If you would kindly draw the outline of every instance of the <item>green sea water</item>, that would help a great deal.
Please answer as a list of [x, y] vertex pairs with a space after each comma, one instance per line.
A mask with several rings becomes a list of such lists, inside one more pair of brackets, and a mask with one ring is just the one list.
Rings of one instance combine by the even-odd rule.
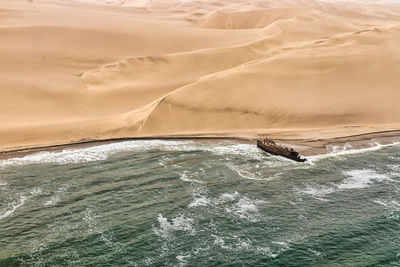
[[57, 152], [41, 152], [21, 158], [0, 161], [0, 266], [400, 266], [400, 149], [398, 145], [343, 152], [314, 158], [306, 163], [298, 163], [265, 154], [253, 145], [224, 142], [210, 144], [185, 141], [130, 141], [85, 148], [68, 149]]

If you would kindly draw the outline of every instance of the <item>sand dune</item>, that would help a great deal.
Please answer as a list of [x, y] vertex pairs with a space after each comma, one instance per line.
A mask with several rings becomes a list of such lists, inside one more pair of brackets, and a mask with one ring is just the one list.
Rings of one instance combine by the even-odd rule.
[[400, 10], [400, 4], [395, 2], [353, 1], [342, 2], [309, 0], [260, 1], [169, 1], [165, 0], [131, 1], [87, 0], [83, 1], [43, 0], [28, 1], [16, 0], [4, 0], [0, 5], [0, 131], [0, 150], [11, 150], [16, 148], [76, 142], [86, 140], [128, 137], [155, 136], [226, 136], [251, 138], [266, 135], [288, 138], [329, 138], [376, 131], [400, 129]]
[[284, 9], [280, 8], [271, 8], [269, 9], [258, 9], [247, 11], [225, 11], [215, 10], [205, 17], [203, 21], [201, 21], [200, 25], [206, 28], [223, 29], [250, 29], [263, 28], [271, 24], [276, 21], [284, 19], [289, 19], [294, 17], [297, 15], [302, 14], [302, 10], [299, 10], [287, 8]]

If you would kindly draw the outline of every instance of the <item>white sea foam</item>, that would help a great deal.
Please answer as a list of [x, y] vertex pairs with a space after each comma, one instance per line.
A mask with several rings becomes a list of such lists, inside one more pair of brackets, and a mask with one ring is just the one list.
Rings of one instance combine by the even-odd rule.
[[374, 202], [383, 206], [389, 209], [390, 213], [388, 216], [389, 219], [398, 220], [400, 219], [400, 202], [396, 200], [373, 200]]
[[9, 209], [6, 210], [1, 212], [0, 215], [0, 220], [1, 220], [8, 217], [14, 213], [17, 209], [23, 205], [28, 198], [25, 196], [21, 196], [18, 201], [14, 202]]
[[176, 259], [181, 263], [179, 264], [186, 264], [188, 259], [190, 258], [190, 255], [179, 255], [177, 257], [176, 255]]
[[264, 177], [259, 173], [261, 172], [253, 171], [248, 171], [243, 168], [243, 165], [242, 167], [236, 166], [232, 164], [228, 164], [228, 167], [235, 172], [241, 177], [246, 179], [258, 181], [267, 181], [275, 179], [280, 173], [278, 173], [272, 176], [268, 177]]
[[201, 150], [208, 151], [218, 155], [239, 155], [254, 159], [261, 159], [265, 156], [264, 155], [255, 145], [251, 144], [216, 144], [218, 145], [209, 146], [205, 146], [201, 148]]
[[201, 197], [197, 197], [187, 206], [190, 208], [198, 207], [202, 206], [206, 206], [210, 204], [210, 200], [204, 196], [199, 196]]
[[[144, 141], [127, 141], [107, 144], [83, 148], [71, 148], [56, 152], [40, 152], [32, 154], [19, 158], [13, 158], [0, 161], [0, 168], [11, 166], [24, 166], [24, 165], [49, 163], [54, 164], [73, 164], [105, 160], [115, 153], [130, 151], [135, 151], [142, 152], [156, 149], [162, 151], [199, 151], [210, 152], [217, 155], [240, 155], [248, 158], [259, 159], [263, 159], [265, 155], [252, 144], [228, 144], [224, 143], [214, 144], [202, 144], [191, 141], [172, 141], [150, 140], [146, 140]], [[160, 161], [160, 165], [165, 165], [165, 162]]]
[[[33, 164], [73, 164], [105, 160], [115, 153], [130, 151], [135, 151], [142, 152], [156, 149], [162, 151], [197, 151], [210, 152], [216, 155], [239, 155], [250, 159], [265, 160], [265, 154], [252, 144], [229, 144], [225, 142], [214, 144], [206, 144], [196, 143], [192, 141], [173, 141], [151, 140], [145, 140], [143, 141], [127, 141], [107, 144], [83, 148], [71, 148], [56, 152], [40, 152], [32, 154], [19, 158], [13, 158], [0, 161], [0, 168], [12, 166], [21, 166]], [[274, 167], [285, 166], [289, 164], [294, 164], [290, 161], [282, 158], [273, 157], [273, 160], [263, 161], [263, 166], [268, 167]], [[164, 158], [159, 161], [160, 166], [165, 166], [170, 159]]]
[[358, 154], [375, 151], [379, 150], [383, 148], [392, 146], [400, 144], [400, 142], [396, 142], [388, 144], [381, 144], [375, 141], [371, 141], [371, 143], [369, 147], [363, 148], [353, 148], [352, 145], [347, 143], [343, 145], [335, 145], [331, 144], [326, 147], [329, 152], [330, 153], [320, 155], [312, 156], [307, 157], [307, 159], [306, 163], [308, 163], [312, 165], [317, 161], [323, 159], [331, 157], [336, 157], [344, 155]]
[[185, 171], [180, 174], [180, 178], [182, 181], [189, 182], [199, 183], [200, 184], [204, 182], [191, 178], [189, 177], [191, 177], [191, 173], [189, 171]]
[[[261, 216], [257, 207], [258, 204], [264, 203], [263, 201], [250, 199], [247, 197], [243, 197], [239, 199], [239, 200], [236, 204], [233, 211], [236, 215], [240, 217], [248, 220], [252, 222], [255, 222], [259, 221]], [[225, 210], [230, 211], [229, 207]]]
[[274, 244], [279, 246], [279, 248], [272, 253], [271, 252], [271, 257], [274, 258], [275, 258], [281, 254], [283, 252], [284, 252], [290, 248], [289, 244], [287, 242], [279, 241], [272, 241], [271, 244]]
[[265, 203], [265, 201], [256, 199], [252, 199], [245, 196], [241, 196], [238, 192], [230, 193], [225, 193], [221, 195], [217, 198], [209, 198], [202, 192], [193, 194], [194, 200], [187, 206], [190, 208], [202, 207], [209, 206], [213, 208], [218, 210], [223, 209], [228, 213], [236, 217], [247, 220], [253, 222], [259, 221], [262, 217], [258, 208], [259, 205]]
[[[154, 260], [151, 258], [148, 257], [144, 259], [144, 263], [147, 265], [153, 265], [154, 264]], [[131, 265], [135, 266], [137, 266], [139, 265], [133, 264]]]
[[68, 149], [57, 152], [39, 152], [20, 158], [13, 158], [0, 161], [0, 167], [15, 166], [20, 166], [32, 164], [50, 163], [59, 164], [66, 164], [81, 163], [93, 161], [105, 160], [113, 154], [126, 151], [149, 151], [147, 150], [157, 149], [165, 151], [183, 151], [191, 148], [193, 146], [189, 146], [194, 142], [188, 141], [167, 141], [153, 140], [151, 141], [128, 141], [94, 146], [86, 148]]
[[223, 249], [233, 251], [253, 251], [255, 250], [250, 240], [242, 240], [236, 236], [230, 237], [229, 240], [234, 242], [229, 242], [233, 244], [231, 245], [227, 245], [225, 241], [222, 237], [216, 235], [212, 235], [214, 238], [214, 245], [216, 245]]
[[388, 176], [384, 174], [380, 174], [374, 171], [374, 170], [365, 169], [363, 170], [353, 170], [344, 172], [345, 175], [349, 177], [344, 180], [341, 184], [340, 184], [336, 186], [340, 189], [355, 189], [368, 187], [376, 181], [379, 182], [387, 180], [391, 180]]
[[88, 208], [86, 208], [82, 213], [81, 211], [81, 215], [83, 215], [83, 221], [85, 221], [88, 225], [90, 233], [91, 232], [100, 232], [98, 225], [98, 220], [97, 222], [96, 217], [92, 210]]
[[228, 201], [232, 201], [236, 199], [236, 198], [240, 196], [241, 195], [237, 192], [232, 193], [234, 194], [225, 193], [221, 195], [219, 199], [223, 202]]
[[398, 209], [400, 209], [400, 203], [398, 201], [394, 200], [386, 201], [388, 200], [374, 200], [372, 201], [378, 204], [382, 205], [386, 207]]
[[41, 194], [42, 194], [42, 189], [38, 187], [36, 187], [30, 190], [30, 195], [33, 197], [37, 196]]
[[296, 192], [297, 190], [299, 193], [308, 195], [312, 196], [312, 197], [322, 201], [328, 201], [322, 197], [334, 193], [334, 188], [329, 186], [324, 185], [312, 184], [308, 184], [305, 189], [300, 189], [296, 188]]
[[[257, 168], [269, 168], [289, 166], [297, 163], [283, 157], [276, 156], [272, 156], [262, 151], [252, 144], [236, 144], [234, 145], [226, 145], [213, 147], [209, 147], [208, 150], [218, 155], [239, 155], [249, 159], [260, 161], [256, 164], [251, 165], [253, 166], [257, 165]], [[259, 179], [252, 173], [248, 172], [233, 165], [228, 166], [239, 174], [246, 179]]]
[[230, 170], [231, 169], [237, 173], [240, 176], [246, 179], [255, 180], [263, 180], [256, 177], [255, 173], [249, 172], [240, 168], [236, 166], [230, 166]]
[[58, 195], [56, 195], [52, 196], [48, 201], [46, 201], [44, 205], [47, 206], [55, 205], [55, 204], [59, 202], [60, 198]]
[[174, 232], [178, 231], [182, 231], [188, 233], [186, 234], [193, 235], [195, 232], [193, 226], [193, 219], [184, 217], [185, 216], [179, 216], [175, 218], [174, 218], [170, 221], [161, 214], [158, 215], [159, 228], [154, 228], [153, 230], [156, 235], [162, 238], [167, 239], [173, 236]]
[[160, 166], [165, 167], [166, 167], [171, 160], [169, 157], [163, 156], [159, 158], [158, 163]]
[[391, 164], [386, 166], [391, 170], [390, 175], [391, 177], [395, 178], [399, 178], [400, 176], [400, 165], [396, 164]]
[[12, 215], [16, 210], [22, 206], [23, 206], [26, 201], [39, 195], [42, 194], [42, 189], [38, 187], [35, 187], [30, 190], [28, 194], [22, 195], [19, 198], [19, 199], [11, 203], [7, 209], [3, 211], [0, 211], [0, 220], [8, 217]]
[[305, 236], [297, 233], [296, 233], [292, 235], [292, 236], [281, 239], [278, 241], [272, 241], [271, 244], [278, 245], [278, 247], [276, 248], [272, 246], [271, 247], [271, 248], [273, 252], [271, 255], [272, 258], [276, 258], [278, 256], [282, 253], [290, 249], [292, 245], [298, 243], [305, 238]]
[[273, 258], [277, 256], [285, 250], [289, 248], [287, 245], [283, 246], [273, 253], [270, 247], [266, 246], [260, 246], [253, 244], [251, 240], [246, 239], [245, 241], [241, 239], [236, 236], [230, 237], [226, 237], [222, 238], [222, 237], [215, 235], [211, 235], [215, 238], [213, 244], [225, 250], [239, 252], [252, 252], [261, 255], [267, 256]]
[[68, 184], [57, 189], [57, 191], [51, 197], [48, 201], [46, 201], [44, 205], [47, 206], [55, 205], [55, 204], [59, 202], [62, 195], [68, 190], [70, 186]]
[[258, 210], [254, 202], [248, 198], [246, 197], [244, 197], [239, 200], [237, 204], [238, 208], [238, 213], [242, 215], [244, 218], [246, 214], [252, 213], [257, 213], [258, 211]]
[[[86, 208], [81, 214], [83, 217], [83, 221], [87, 223], [89, 232], [91, 233], [95, 233], [100, 234], [100, 238], [104, 243], [105, 244], [116, 252], [122, 255], [126, 253], [126, 249], [118, 243], [114, 241], [111, 233], [105, 230], [102, 226], [100, 221], [99, 220], [100, 216], [94, 213], [91, 208]], [[126, 256], [121, 256], [124, 257]]]
[[258, 207], [261, 204], [265, 203], [265, 201], [250, 198], [245, 196], [241, 196], [237, 191], [233, 193], [225, 193], [219, 196], [221, 197], [215, 199], [211, 199], [207, 198], [204, 194], [200, 193], [196, 193], [193, 195], [194, 199], [188, 206], [190, 208], [194, 208], [204, 206], [211, 206], [218, 209], [223, 208], [227, 212], [231, 214], [240, 218], [248, 220], [254, 222], [260, 220], [261, 216]]
[[322, 256], [322, 252], [318, 251], [308, 248], [307, 250], [312, 253], [316, 255], [317, 257], [321, 257]]
[[400, 165], [395, 164], [391, 164], [386, 166], [391, 169], [391, 170], [395, 172], [400, 173]]
[[225, 245], [225, 241], [220, 237], [219, 236], [215, 236], [214, 243], [214, 245], [217, 245], [223, 249], [228, 250], [233, 250], [233, 248], [229, 246]]

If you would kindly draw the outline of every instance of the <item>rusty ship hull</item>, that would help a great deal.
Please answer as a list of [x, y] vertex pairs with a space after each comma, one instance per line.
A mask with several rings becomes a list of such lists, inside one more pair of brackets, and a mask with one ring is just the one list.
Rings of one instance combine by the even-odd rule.
[[281, 156], [298, 162], [303, 162], [307, 160], [306, 158], [301, 158], [298, 154], [298, 153], [294, 151], [290, 151], [288, 148], [277, 145], [273, 142], [268, 143], [270, 144], [264, 144], [261, 140], [257, 140], [257, 147], [264, 151], [273, 155]]

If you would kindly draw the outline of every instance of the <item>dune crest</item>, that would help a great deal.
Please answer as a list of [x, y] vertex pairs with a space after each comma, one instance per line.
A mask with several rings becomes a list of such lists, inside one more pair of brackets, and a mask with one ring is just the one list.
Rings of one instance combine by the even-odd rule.
[[232, 12], [225, 12], [218, 10], [214, 11], [207, 16], [200, 24], [201, 26], [206, 28], [223, 29], [252, 29], [263, 28], [269, 25], [278, 20], [294, 18], [298, 14], [303, 13], [299, 10], [287, 8], [286, 9], [280, 8], [271, 8], [269, 9], [263, 9], [246, 11]]
[[0, 103], [0, 150], [11, 150], [16, 148], [125, 137], [162, 136], [224, 136], [254, 138], [264, 134], [299, 139], [342, 136], [379, 131], [400, 129], [400, 74], [400, 3], [371, 1], [324, 1], [312, 0], [258, 1], [210, 0], [188, 1], [146, 0], [141, 1], [117, 0], [85, 0], [79, 1], [45, 0], [25, 1], [4, 0], [0, 6], [1, 25], [0, 30]]

